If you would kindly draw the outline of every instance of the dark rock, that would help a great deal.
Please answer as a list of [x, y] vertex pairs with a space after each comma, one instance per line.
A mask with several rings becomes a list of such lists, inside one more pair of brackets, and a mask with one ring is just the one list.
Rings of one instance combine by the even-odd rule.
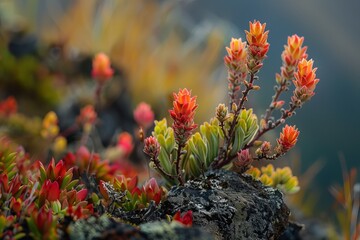
[[189, 228], [175, 222], [169, 223], [162, 221], [155, 221], [157, 222], [152, 222], [140, 225], [141, 231], [146, 234], [148, 239], [165, 240], [210, 240], [215, 239], [208, 233], [203, 231], [202, 229], [194, 227]]
[[143, 240], [148, 239], [145, 235], [139, 231], [139, 229], [131, 225], [115, 221], [114, 219], [110, 218], [103, 214], [100, 218], [92, 217], [85, 220], [79, 220], [69, 226], [68, 230], [70, 239], [79, 240], [98, 239], [96, 240], [106, 239], [139, 240]]
[[195, 180], [188, 181], [184, 186], [174, 186], [169, 192], [167, 201], [161, 207], [171, 212], [168, 214], [173, 214], [179, 210], [182, 212], [189, 210], [193, 210], [194, 225], [199, 226], [213, 234], [218, 239], [277, 239], [284, 231], [288, 224], [289, 210], [283, 201], [283, 196], [279, 191], [269, 187], [266, 187], [258, 181], [253, 180], [250, 176], [243, 176], [233, 172], [222, 170], [216, 170], [206, 173], [205, 179]]
[[289, 224], [285, 231], [283, 233], [279, 238], [279, 240], [300, 240], [304, 239], [300, 236], [300, 232], [304, 229], [304, 225], [299, 224], [294, 222], [289, 222]]
[[121, 222], [116, 221], [116, 220], [105, 215], [103, 215], [99, 218], [91, 217], [85, 220], [80, 220], [74, 223], [72, 223], [68, 229], [70, 239], [79, 240], [103, 240], [107, 239], [130, 240], [213, 240], [212, 236], [198, 228], [189, 228], [177, 223], [169, 223], [165, 221], [157, 221], [144, 224], [137, 227]]

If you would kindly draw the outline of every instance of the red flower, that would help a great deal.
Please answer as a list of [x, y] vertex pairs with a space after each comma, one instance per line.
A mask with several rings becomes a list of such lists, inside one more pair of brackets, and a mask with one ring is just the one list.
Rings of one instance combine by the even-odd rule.
[[241, 150], [241, 151], [237, 153], [237, 160], [236, 160], [233, 162], [234, 166], [235, 169], [242, 173], [243, 172], [245, 172], [249, 167], [252, 161], [252, 157], [250, 153], [249, 149], [244, 149], [246, 150]]
[[79, 191], [76, 193], [76, 200], [80, 202], [85, 200], [87, 196], [88, 192], [88, 191], [87, 189], [83, 189]]
[[111, 67], [110, 61], [107, 55], [103, 53], [98, 53], [93, 60], [92, 69], [92, 75], [98, 82], [102, 84], [103, 83], [110, 79], [113, 75], [113, 70]]
[[122, 132], [122, 133], [118, 135], [118, 141], [117, 146], [121, 148], [124, 152], [125, 155], [127, 156], [132, 152], [134, 147], [133, 143], [133, 139], [131, 135], [127, 132]]
[[193, 218], [192, 211], [191, 210], [187, 211], [181, 218], [181, 214], [179, 210], [173, 217], [173, 220], [181, 223], [186, 226], [191, 227], [193, 222]]
[[[61, 159], [55, 166], [55, 161], [56, 160], [52, 159], [46, 170], [46, 175], [47, 179], [49, 179], [53, 181], [57, 181], [60, 186], [62, 183], [63, 178], [64, 178], [67, 171], [64, 163]], [[43, 164], [40, 161], [38, 162], [40, 166], [38, 167], [44, 168]]]
[[155, 159], [159, 156], [161, 147], [160, 146], [160, 145], [156, 138], [152, 136], [150, 136], [144, 140], [144, 150], [142, 150], [154, 160]]
[[5, 101], [0, 102], [0, 115], [1, 115], [9, 116], [17, 112], [17, 103], [15, 98], [11, 96], [4, 100]]
[[119, 190], [123, 191], [127, 190], [131, 192], [137, 185], [138, 181], [138, 177], [137, 176], [131, 177], [133, 178], [128, 178], [124, 175], [119, 175], [115, 177], [114, 182], [113, 184], [116, 189], [121, 189]]
[[6, 193], [11, 193], [13, 197], [18, 191], [19, 191], [22, 184], [20, 180], [20, 176], [18, 175], [17, 175], [12, 179], [9, 181], [8, 175], [6, 173], [2, 173], [1, 175], [0, 173], [0, 194], [1, 196], [3, 190]]
[[277, 149], [281, 152], [285, 152], [292, 148], [296, 144], [299, 133], [298, 129], [294, 126], [292, 126], [286, 125], [282, 130], [281, 134], [280, 132], [280, 137], [277, 141], [279, 145], [279, 149]]
[[69, 152], [70, 153], [67, 153], [63, 159], [64, 163], [66, 168], [68, 169], [75, 166], [76, 158], [74, 154]]
[[22, 200], [20, 198], [16, 199], [13, 197], [12, 197], [10, 202], [10, 206], [13, 211], [19, 216], [22, 209]]
[[45, 199], [51, 202], [51, 201], [55, 201], [59, 199], [60, 195], [60, 190], [59, 185], [57, 181], [51, 182], [51, 180], [46, 180], [44, 184], [42, 186], [39, 194], [40, 196], [40, 200], [42, 203]]
[[266, 23], [262, 24], [258, 21], [253, 20], [255, 21], [253, 23], [249, 21], [249, 25], [250, 31], [245, 31], [246, 35], [246, 38], [249, 45], [249, 52], [252, 57], [257, 60], [261, 60], [266, 57], [266, 53], [268, 52], [270, 44], [267, 42], [268, 36], [269, 31], [265, 31]]
[[52, 212], [51, 210], [47, 211], [46, 211], [44, 207], [41, 207], [37, 214], [36, 213], [32, 216], [35, 218], [35, 222], [38, 229], [41, 233], [47, 233], [51, 227], [53, 221]]
[[191, 93], [186, 88], [179, 90], [178, 94], [173, 93], [174, 99], [173, 104], [173, 108], [169, 111], [172, 118], [174, 122], [172, 126], [175, 134], [175, 138], [180, 146], [183, 146], [189, 138], [191, 136], [192, 132], [197, 126], [194, 122], [195, 111], [198, 105], [196, 103], [196, 96], [191, 98]]
[[144, 128], [145, 129], [149, 128], [153, 123], [154, 119], [154, 114], [152, 110], [150, 105], [144, 102], [141, 102], [136, 108], [134, 111], [134, 118], [138, 125]]
[[302, 101], [303, 102], [310, 99], [314, 94], [314, 90], [316, 86], [320, 79], [316, 79], [316, 72], [317, 68], [313, 68], [313, 61], [312, 59], [308, 61], [306, 59], [302, 59], [299, 63], [297, 72], [294, 74], [295, 78], [293, 82], [296, 87], [294, 94], [293, 101], [298, 100]]
[[163, 192], [162, 188], [159, 187], [155, 178], [152, 178], [146, 182], [143, 187], [143, 191], [146, 195], [148, 200], [153, 200], [158, 204], [161, 200]]

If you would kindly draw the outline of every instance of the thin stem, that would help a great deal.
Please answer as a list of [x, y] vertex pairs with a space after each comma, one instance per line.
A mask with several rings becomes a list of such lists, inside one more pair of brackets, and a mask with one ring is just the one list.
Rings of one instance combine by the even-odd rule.
[[283, 154], [279, 153], [276, 153], [272, 155], [270, 155], [264, 154], [257, 157], [253, 157], [253, 160], [262, 160], [260, 159], [273, 160], [271, 161], [275, 160]]
[[180, 164], [181, 155], [181, 151], [183, 147], [182, 145], [178, 144], [177, 154], [177, 158], [175, 163], [176, 165], [176, 171], [178, 180], [181, 186], [182, 184], [183, 186], [184, 182], [182, 175]]
[[241, 92], [243, 93], [243, 95], [241, 99], [237, 110], [239, 113], [241, 109], [242, 109], [245, 102], [245, 101], [249, 100], [247, 98], [247, 96], [249, 92], [249, 91], [253, 89], [253, 83], [255, 79], [255, 74], [253, 73], [251, 73], [250, 77], [250, 81], [247, 85], [246, 83], [246, 87], [245, 91]]
[[103, 88], [103, 84], [99, 83], [97, 83], [95, 91], [95, 96], [94, 94], [95, 100], [95, 108], [97, 112], [100, 110], [101, 102], [101, 93]]
[[224, 126], [224, 122], [220, 122], [220, 128], [221, 128], [223, 135], [224, 133], [224, 138], [227, 140], [229, 140], [229, 136], [228, 136], [226, 131], [225, 130]]
[[293, 104], [288, 110], [283, 111], [282, 117], [278, 119], [275, 123], [269, 124], [264, 128], [260, 130], [259, 130], [257, 134], [251, 142], [246, 145], [244, 149], [251, 147], [254, 143], [256, 141], [263, 135], [270, 130], [271, 130], [279, 126], [279, 125], [284, 123], [287, 118], [293, 115], [294, 111], [297, 107], [297, 106]]
[[265, 119], [264, 117], [265, 122], [269, 122], [268, 121], [271, 116], [272, 112], [275, 108], [275, 102], [277, 102], [281, 93], [285, 91], [286, 89], [286, 81], [284, 81], [284, 83], [280, 85], [277, 89], [275, 94], [272, 98], [272, 100], [270, 104], [268, 109], [266, 110]]
[[235, 136], [235, 128], [237, 124], [237, 119], [240, 112], [243, 107], [244, 104], [247, 100], [247, 96], [249, 92], [253, 89], [253, 83], [255, 79], [255, 74], [251, 72], [249, 83], [245, 83], [246, 87], [246, 89], [241, 93], [243, 94], [238, 105], [236, 110], [234, 113], [234, 117], [232, 123], [231, 123], [228, 137], [226, 140], [224, 145], [219, 153], [218, 161], [214, 161], [213, 168], [220, 168], [231, 162], [232, 158], [230, 157], [229, 159], [229, 152], [231, 144], [232, 143]]

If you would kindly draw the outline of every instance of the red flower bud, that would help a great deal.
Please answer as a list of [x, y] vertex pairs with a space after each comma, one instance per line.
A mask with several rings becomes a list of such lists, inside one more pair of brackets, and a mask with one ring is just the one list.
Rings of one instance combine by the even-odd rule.
[[141, 102], [136, 108], [134, 111], [134, 118], [138, 125], [144, 128], [145, 129], [149, 128], [153, 123], [154, 119], [154, 114], [152, 110], [150, 105], [144, 102]]
[[190, 210], [188, 211], [182, 216], [181, 215], [180, 211], [179, 211], [173, 216], [173, 220], [181, 223], [186, 226], [191, 227], [193, 222], [193, 218], [192, 211]]
[[125, 155], [129, 155], [132, 151], [134, 147], [133, 143], [133, 139], [131, 135], [127, 132], [122, 132], [118, 137], [118, 141], [117, 146], [119, 147], [124, 151]]
[[159, 156], [161, 147], [156, 138], [152, 136], [150, 136], [144, 140], [144, 150], [142, 150], [154, 160], [155, 159]]

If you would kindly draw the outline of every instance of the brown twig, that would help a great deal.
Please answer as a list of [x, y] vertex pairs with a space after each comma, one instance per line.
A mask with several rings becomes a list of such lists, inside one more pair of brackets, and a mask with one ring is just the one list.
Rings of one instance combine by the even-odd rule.
[[281, 117], [274, 123], [270, 123], [264, 128], [258, 131], [257, 135], [254, 138], [251, 142], [246, 145], [244, 149], [252, 147], [255, 141], [256, 141], [263, 135], [270, 130], [271, 130], [277, 127], [281, 124], [285, 123], [285, 120], [289, 117], [293, 115], [295, 110], [297, 107], [296, 105], [292, 104], [288, 110], [284, 110]]
[[270, 104], [268, 109], [266, 111], [264, 119], [266, 123], [267, 123], [271, 116], [272, 112], [275, 108], [275, 102], [277, 102], [281, 93], [287, 90], [287, 83], [285, 80], [284, 83], [279, 86], [277, 86], [276, 92], [274, 96], [273, 95], [272, 100]]
[[279, 157], [283, 155], [285, 153], [275, 153], [275, 154], [268, 156], [270, 155], [265, 154], [255, 157], [251, 158], [254, 160], [259, 160], [263, 159], [270, 160], [274, 161], [275, 160]]
[[[237, 124], [237, 119], [240, 112], [243, 107], [244, 104], [247, 100], [247, 96], [249, 92], [253, 89], [253, 83], [256, 78], [254, 73], [250, 73], [250, 79], [249, 83], [245, 82], [246, 89], [242, 92], [242, 97], [234, 113], [234, 117], [230, 126], [228, 137], [225, 141], [225, 142], [224, 146], [219, 150], [221, 150], [219, 153], [218, 158], [213, 164], [213, 168], [220, 168], [231, 162], [232, 158], [228, 155], [230, 150], [231, 144], [232, 143], [235, 136], [235, 128]], [[231, 105], [230, 108], [232, 107]]]

